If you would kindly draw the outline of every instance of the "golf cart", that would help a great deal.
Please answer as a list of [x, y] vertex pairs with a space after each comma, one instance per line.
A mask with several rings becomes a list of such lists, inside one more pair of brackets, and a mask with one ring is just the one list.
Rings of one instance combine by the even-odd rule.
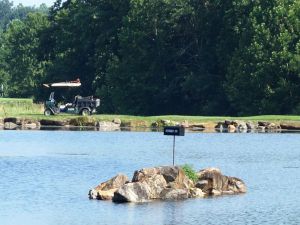
[[[55, 92], [53, 90], [49, 96], [49, 100], [46, 101], [44, 105], [45, 110], [44, 111], [44, 115], [47, 116], [53, 115], [61, 113], [75, 114], [79, 114], [84, 116], [91, 115], [91, 114], [96, 112], [96, 108], [100, 106], [100, 99], [94, 99], [93, 96], [84, 97], [77, 95], [76, 95], [71, 103], [59, 104], [56, 101], [54, 97]], [[51, 88], [74, 88], [82, 86], [79, 79], [75, 80], [77, 81], [63, 82], [47, 84], [43, 84], [44, 87]]]

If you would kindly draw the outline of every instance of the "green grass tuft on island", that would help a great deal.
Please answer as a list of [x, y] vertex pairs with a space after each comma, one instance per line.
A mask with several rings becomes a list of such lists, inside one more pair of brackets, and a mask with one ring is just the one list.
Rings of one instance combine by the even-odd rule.
[[192, 165], [186, 164], [181, 167], [183, 170], [185, 174], [188, 178], [194, 182], [196, 182], [198, 180], [198, 176], [196, 171], [194, 169]]

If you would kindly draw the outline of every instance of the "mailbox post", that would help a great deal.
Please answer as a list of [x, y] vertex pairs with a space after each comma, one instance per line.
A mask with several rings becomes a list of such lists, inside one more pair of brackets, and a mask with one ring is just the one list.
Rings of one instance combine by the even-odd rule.
[[175, 163], [175, 137], [178, 136], [183, 136], [185, 135], [185, 131], [184, 127], [178, 126], [167, 126], [165, 127], [164, 128], [164, 135], [168, 135], [173, 136], [173, 167]]

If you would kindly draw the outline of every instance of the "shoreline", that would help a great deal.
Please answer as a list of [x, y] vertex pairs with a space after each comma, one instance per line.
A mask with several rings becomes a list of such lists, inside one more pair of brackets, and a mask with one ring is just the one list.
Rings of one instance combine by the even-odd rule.
[[[180, 116], [160, 116], [148, 117], [117, 115], [95, 115], [86, 117], [78, 116], [67, 116], [63, 115], [47, 117], [38, 115], [30, 115], [20, 116], [4, 117], [0, 118], [0, 130], [56, 130], [88, 130], [103, 131], [126, 130], [130, 131], [134, 130], [149, 131], [159, 131], [165, 126], [182, 126], [186, 128], [188, 132], [207, 132], [238, 133], [257, 132], [262, 133], [279, 132], [300, 131], [300, 117], [296, 116], [283, 116], [279, 120], [280, 116], [266, 116], [244, 117], [224, 117]], [[288, 120], [289, 117], [294, 120]]]

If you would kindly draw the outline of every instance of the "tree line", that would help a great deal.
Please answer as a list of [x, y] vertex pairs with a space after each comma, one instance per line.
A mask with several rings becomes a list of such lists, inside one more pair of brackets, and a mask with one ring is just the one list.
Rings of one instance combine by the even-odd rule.
[[57, 0], [49, 9], [32, 7], [20, 10], [21, 6], [15, 7], [7, 0], [0, 0], [0, 82], [7, 86], [6, 94], [11, 97], [32, 97], [40, 102], [46, 95], [40, 84], [80, 78], [82, 84], [81, 95], [99, 95], [102, 100], [101, 112], [146, 115], [169, 114], [210, 115], [292, 114], [300, 112], [300, 0], [275, 0], [271, 1], [259, 0], [99, 0]]

